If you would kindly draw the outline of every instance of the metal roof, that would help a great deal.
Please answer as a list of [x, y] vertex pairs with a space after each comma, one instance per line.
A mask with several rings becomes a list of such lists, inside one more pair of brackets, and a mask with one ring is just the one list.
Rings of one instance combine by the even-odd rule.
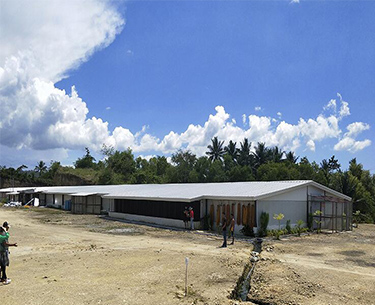
[[98, 195], [100, 196], [106, 194], [106, 193], [89, 192], [88, 192], [80, 192], [76, 193], [68, 194], [75, 197], [82, 197], [89, 196]]
[[4, 193], [17, 192], [29, 192], [35, 190], [35, 187], [8, 187], [10, 188], [6, 188], [0, 189], [0, 193]]
[[35, 187], [35, 192], [40, 192], [48, 194], [67, 194], [77, 196], [86, 196], [94, 194], [100, 195], [104, 198], [121, 199], [163, 200], [170, 201], [193, 201], [203, 199], [214, 199], [229, 200], [233, 199], [240, 200], [258, 200], [284, 193], [294, 189], [311, 185], [332, 195], [347, 200], [351, 200], [351, 198], [343, 194], [310, 180], [303, 180], [299, 181], [282, 181], [250, 182], [203, 183], [173, 184], [139, 184], [117, 185], [101, 185], [79, 186]]

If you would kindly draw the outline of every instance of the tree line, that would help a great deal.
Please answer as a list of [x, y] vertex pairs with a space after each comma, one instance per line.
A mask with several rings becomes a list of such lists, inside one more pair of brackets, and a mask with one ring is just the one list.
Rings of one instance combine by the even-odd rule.
[[[0, 167], [1, 187], [16, 185], [65, 185], [69, 182], [75, 184], [96, 184], [100, 185], [119, 184], [199, 183], [220, 182], [257, 181], [298, 180], [312, 180], [340, 192], [353, 198], [353, 210], [358, 212], [362, 221], [375, 222], [375, 175], [371, 175], [370, 171], [364, 169], [362, 164], [357, 162], [356, 158], [351, 159], [347, 170], [342, 170], [339, 161], [333, 156], [318, 163], [314, 161], [310, 162], [306, 157], [299, 158], [293, 151], [283, 151], [278, 147], [267, 147], [265, 143], [258, 142], [254, 147], [246, 138], [238, 144], [232, 140], [226, 145], [215, 136], [209, 145], [205, 156], [198, 157], [189, 150], [179, 150], [172, 154], [170, 162], [163, 156], [158, 156], [147, 159], [140, 157], [134, 157], [131, 149], [122, 151], [103, 145], [102, 149], [103, 159], [96, 161], [87, 147], [85, 154], [74, 162], [74, 167], [61, 166], [60, 162], [52, 160], [48, 167], [42, 160], [37, 164], [33, 170], [27, 170], [26, 166], [22, 165], [16, 169], [12, 168]], [[8, 185], [4, 184], [6, 180]]]

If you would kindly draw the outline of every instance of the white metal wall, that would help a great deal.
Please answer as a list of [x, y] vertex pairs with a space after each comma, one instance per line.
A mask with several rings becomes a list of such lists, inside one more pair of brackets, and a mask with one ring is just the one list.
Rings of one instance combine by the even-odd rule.
[[64, 195], [60, 194], [55, 194], [55, 199], [54, 206], [57, 207], [61, 208], [62, 206], [62, 196]]
[[54, 204], [53, 195], [51, 194], [46, 194], [46, 205], [51, 206], [55, 205]]
[[[103, 198], [102, 205], [102, 210], [109, 212], [114, 209], [114, 199]], [[112, 206], [112, 210], [111, 208]]]
[[303, 220], [306, 224], [307, 220], [307, 187], [304, 187], [271, 197], [264, 200], [257, 200], [257, 211], [258, 227], [259, 225], [260, 216], [263, 211], [269, 214], [269, 222], [268, 229], [279, 229], [279, 221], [273, 218], [274, 214], [284, 214], [284, 219], [281, 220], [281, 228], [285, 227], [287, 220], [290, 220], [292, 226], [295, 226], [298, 220]]

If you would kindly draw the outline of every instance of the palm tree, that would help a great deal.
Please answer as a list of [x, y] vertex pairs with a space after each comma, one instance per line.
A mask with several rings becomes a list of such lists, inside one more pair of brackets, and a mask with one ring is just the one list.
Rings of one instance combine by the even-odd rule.
[[238, 164], [242, 166], [251, 166], [252, 164], [252, 155], [250, 154], [251, 142], [249, 142], [247, 138], [244, 138], [243, 142], [240, 142], [240, 148], [238, 154]]
[[254, 155], [255, 163], [255, 167], [257, 168], [261, 165], [267, 163], [270, 159], [270, 154], [271, 156], [270, 149], [266, 147], [264, 142], [258, 142], [257, 148], [256, 146], [255, 149]]
[[45, 163], [46, 162], [40, 161], [35, 167], [34, 171], [40, 174], [38, 175], [41, 176], [42, 176], [44, 172], [48, 171], [47, 170], [47, 167]]
[[282, 161], [283, 156], [285, 152], [280, 150], [278, 146], [276, 146], [272, 148], [271, 147], [270, 152], [271, 158], [273, 162], [278, 163]]
[[286, 160], [290, 162], [295, 164], [299, 158], [298, 156], [295, 156], [294, 152], [290, 151], [291, 152], [286, 153]]
[[236, 142], [233, 142], [231, 139], [229, 143], [225, 148], [224, 147], [225, 152], [231, 157], [233, 161], [237, 161], [237, 160], [239, 153], [238, 149], [236, 147]]
[[223, 148], [224, 141], [219, 141], [217, 137], [213, 137], [215, 138], [211, 139], [212, 143], [212, 145], [208, 145], [207, 148], [210, 150], [205, 154], [209, 155], [209, 158], [212, 162], [218, 160], [222, 160], [223, 156], [225, 152]]
[[345, 171], [344, 173], [340, 175], [340, 187], [339, 191], [348, 196], [353, 197], [354, 197], [356, 192], [356, 188], [359, 182], [357, 178], [353, 175], [352, 175], [350, 171]]
[[363, 169], [363, 165], [361, 163], [357, 163], [357, 162], [356, 158], [354, 158], [350, 160], [349, 165], [349, 170], [351, 173], [353, 175], [359, 179], [359, 181], [362, 177]]

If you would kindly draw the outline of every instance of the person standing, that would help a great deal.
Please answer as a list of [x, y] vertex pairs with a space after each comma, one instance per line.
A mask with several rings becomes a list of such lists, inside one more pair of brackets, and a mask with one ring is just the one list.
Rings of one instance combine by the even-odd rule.
[[231, 213], [230, 231], [231, 236], [232, 240], [233, 241], [229, 244], [232, 245], [234, 244], [234, 236], [235, 220], [234, 215], [235, 214]]
[[0, 282], [4, 284], [5, 285], [10, 284], [11, 280], [7, 278], [6, 271], [6, 267], [9, 266], [9, 253], [8, 248], [9, 246], [13, 246], [17, 247], [17, 243], [12, 244], [8, 243], [9, 233], [6, 231], [9, 230], [9, 225], [5, 221], [4, 225], [6, 226], [6, 230], [2, 227], [0, 227], [0, 263], [1, 277]]
[[222, 248], [227, 247], [227, 221], [225, 213], [223, 211], [222, 216], [222, 229], [223, 239], [223, 243], [221, 247]]
[[194, 212], [192, 207], [190, 207], [189, 209], [190, 211], [190, 215], [189, 213], [191, 224], [191, 230], [194, 230]]
[[187, 207], [185, 207], [183, 214], [184, 212], [184, 225], [185, 229], [188, 229], [188, 223], [190, 219], [189, 211]]

